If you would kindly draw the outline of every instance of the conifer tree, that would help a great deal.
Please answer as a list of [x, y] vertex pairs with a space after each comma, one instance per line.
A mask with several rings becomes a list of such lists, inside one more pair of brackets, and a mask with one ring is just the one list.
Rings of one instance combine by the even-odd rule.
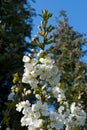
[[57, 17], [57, 22], [56, 31], [54, 35], [55, 43], [56, 43], [54, 47], [53, 52], [55, 55], [55, 56], [61, 76], [60, 86], [62, 86], [65, 90], [67, 98], [70, 101], [68, 102], [75, 101], [77, 102], [82, 100], [82, 102], [84, 105], [87, 112], [87, 107], [86, 109], [87, 104], [86, 99], [87, 101], [87, 89], [84, 87], [86, 86], [87, 74], [86, 76], [87, 70], [86, 65], [81, 59], [82, 56], [84, 56], [84, 52], [82, 50], [82, 46], [87, 44], [87, 40], [82, 37], [85, 37], [81, 34], [73, 30], [73, 28], [69, 26], [68, 21], [67, 15], [66, 15], [65, 11], [62, 11], [61, 10], [59, 20]]
[[19, 69], [16, 69], [21, 66], [21, 59], [24, 52], [29, 47], [28, 43], [25, 38], [30, 38], [31, 36], [32, 24], [33, 26], [32, 21], [33, 20], [32, 18], [35, 14], [34, 10], [30, 5], [30, 3], [25, 0], [18, 0], [20, 1], [14, 0], [16, 1], [8, 0], [1, 0], [0, 9], [0, 58], [0, 74], [1, 72], [0, 80], [14, 72]]
[[[33, 25], [32, 22], [33, 22], [33, 18], [36, 14], [35, 15], [35, 10], [31, 7], [30, 2], [26, 0], [1, 0], [0, 3], [0, 123], [2, 119], [2, 111], [4, 108], [4, 103], [6, 100], [7, 95], [12, 84], [12, 75], [17, 72], [19, 73], [21, 72], [23, 68], [22, 67], [22, 58], [24, 54], [25, 51], [29, 51], [29, 50], [31, 47], [26, 39], [27, 36], [27, 39], [31, 38], [31, 33]], [[34, 0], [30, 0], [32, 1]]]

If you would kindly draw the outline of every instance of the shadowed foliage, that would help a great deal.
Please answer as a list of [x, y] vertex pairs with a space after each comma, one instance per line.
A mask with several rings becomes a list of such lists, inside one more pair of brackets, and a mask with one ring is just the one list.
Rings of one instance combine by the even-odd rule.
[[[12, 75], [17, 72], [21, 74], [23, 68], [22, 58], [24, 54], [25, 51], [29, 51], [29, 50], [31, 47], [26, 39], [26, 36], [28, 39], [31, 38], [31, 33], [33, 25], [32, 22], [33, 22], [33, 18], [36, 14], [35, 15], [35, 10], [31, 7], [30, 2], [26, 0], [1, 0], [0, 3], [0, 122], [2, 119], [2, 111], [4, 108], [4, 103], [6, 100], [7, 95], [12, 84]], [[32, 0], [31, 1], [32, 3]]]

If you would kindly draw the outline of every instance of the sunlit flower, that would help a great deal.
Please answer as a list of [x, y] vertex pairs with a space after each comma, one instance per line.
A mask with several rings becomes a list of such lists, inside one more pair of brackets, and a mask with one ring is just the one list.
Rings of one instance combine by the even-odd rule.
[[30, 60], [31, 59], [27, 56], [24, 56], [23, 58], [23, 62], [29, 62]]

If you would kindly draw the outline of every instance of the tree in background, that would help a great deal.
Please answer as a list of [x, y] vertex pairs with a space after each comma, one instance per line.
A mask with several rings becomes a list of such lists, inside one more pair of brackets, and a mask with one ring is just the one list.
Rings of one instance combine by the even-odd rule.
[[70, 102], [74, 101], [77, 102], [82, 100], [83, 105], [84, 104], [86, 111], [87, 111], [87, 92], [87, 74], [87, 70], [86, 65], [81, 59], [82, 56], [84, 56], [85, 52], [82, 51], [83, 44], [84, 45], [86, 45], [87, 41], [87, 40], [82, 37], [85, 37], [81, 34], [73, 30], [72, 27], [69, 26], [67, 17], [65, 11], [62, 11], [61, 10], [59, 20], [57, 17], [57, 22], [56, 31], [54, 35], [56, 44], [55, 45], [53, 51], [54, 52], [58, 67], [61, 74], [61, 77], [60, 86], [64, 88], [66, 93], [67, 98], [69, 101]]
[[0, 5], [0, 121], [2, 118], [3, 102], [6, 101], [6, 95], [8, 94], [8, 90], [12, 84], [12, 75], [17, 72], [20, 73], [22, 70], [22, 65], [23, 67], [22, 58], [23, 56], [25, 51], [29, 51], [29, 47], [30, 49], [31, 47], [27, 41], [26, 40], [26, 36], [28, 39], [31, 38], [31, 33], [33, 25], [32, 23], [33, 19], [33, 16], [35, 16], [35, 11], [31, 6], [29, 1], [25, 0], [1, 0]]

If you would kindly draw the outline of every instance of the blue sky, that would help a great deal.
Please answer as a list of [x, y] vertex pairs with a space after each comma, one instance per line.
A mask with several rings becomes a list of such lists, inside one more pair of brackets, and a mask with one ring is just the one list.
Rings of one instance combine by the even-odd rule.
[[[72, 26], [74, 30], [75, 30], [81, 33], [86, 33], [87, 35], [87, 0], [36, 0], [36, 3], [31, 3], [32, 7], [35, 8], [37, 14], [41, 14], [42, 10], [46, 9], [47, 10], [52, 13], [53, 13], [53, 15], [49, 22], [50, 22], [50, 24], [54, 25], [56, 24], [55, 17], [57, 17], [58, 16], [60, 11], [63, 10], [65, 10], [67, 14], [67, 18], [68, 16], [70, 26]], [[41, 20], [42, 19], [38, 16], [34, 18], [34, 25], [32, 33], [32, 37], [37, 34], [38, 31], [37, 26], [40, 25]], [[86, 60], [85, 58], [84, 60]]]

